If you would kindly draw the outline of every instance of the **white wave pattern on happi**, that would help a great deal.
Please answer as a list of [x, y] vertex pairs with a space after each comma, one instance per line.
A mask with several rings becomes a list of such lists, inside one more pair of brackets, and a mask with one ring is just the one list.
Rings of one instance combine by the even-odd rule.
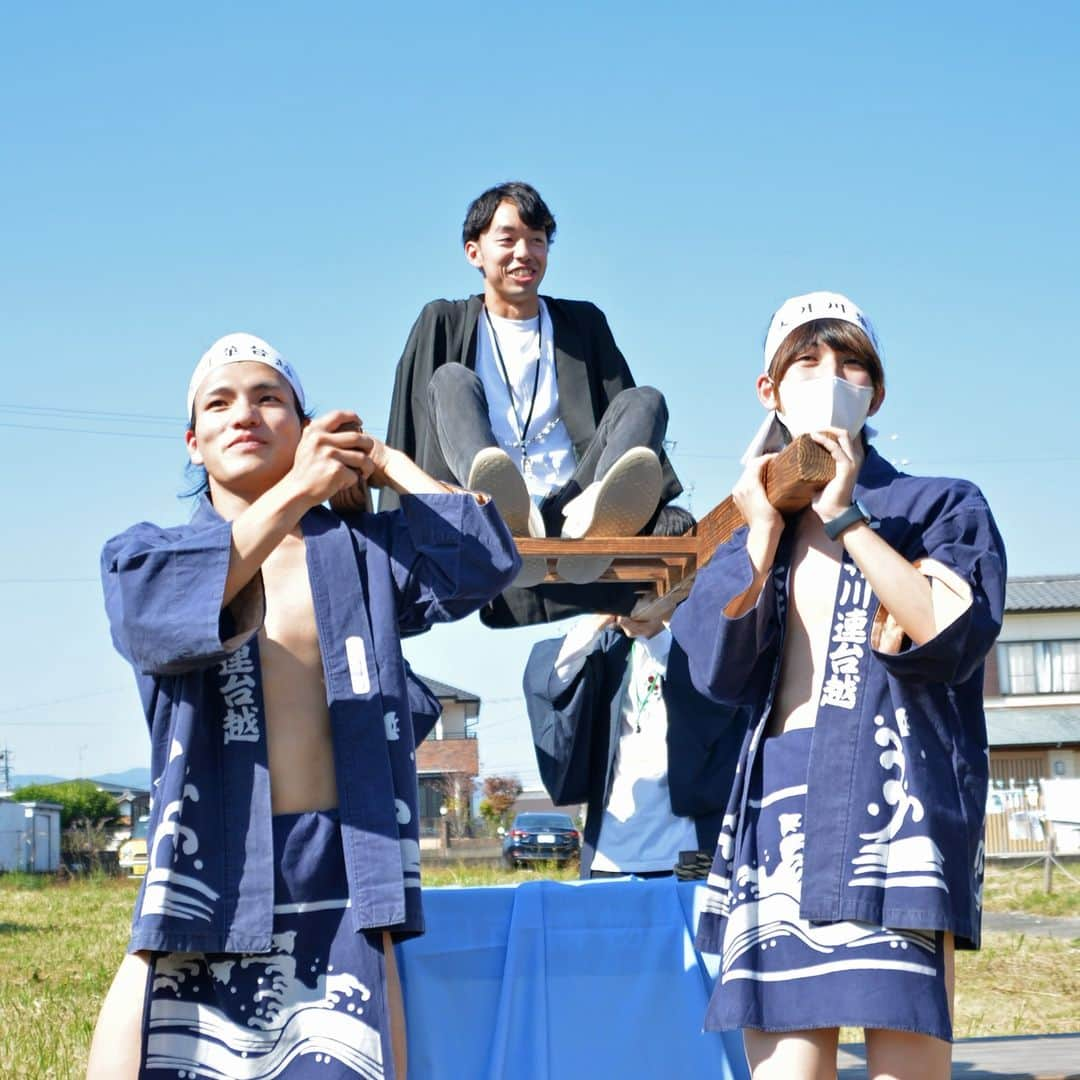
[[[746, 977], [763, 981], [779, 981], [801, 978], [833, 971], [890, 968], [934, 975], [935, 936], [917, 931], [893, 930], [853, 921], [813, 924], [799, 916], [805, 839], [802, 813], [780, 813], [779, 858], [771, 868], [739, 865], [731, 885], [731, 903], [724, 932], [722, 982]], [[756, 964], [736, 969], [735, 965], [749, 950], [774, 948], [782, 939], [796, 939], [823, 958], [819, 963], [772, 970], [758, 970]], [[897, 951], [897, 959], [882, 959], [879, 949], [869, 956], [859, 956], [859, 949], [884, 943]], [[792, 796], [796, 806], [801, 802], [797, 794]]]
[[213, 905], [219, 898], [219, 893], [198, 878], [171, 868], [180, 854], [193, 858], [193, 866], [197, 871], [203, 867], [201, 861], [195, 857], [199, 849], [199, 841], [195, 830], [179, 823], [184, 800], [199, 801], [199, 791], [194, 784], [186, 783], [181, 798], [165, 805], [148, 852], [148, 868], [143, 889], [141, 915], [164, 915], [180, 919], [212, 921]]
[[298, 978], [294, 930], [274, 935], [272, 952], [265, 955], [245, 955], [233, 960], [208, 965], [201, 955], [176, 954], [160, 958], [155, 965], [154, 992], [172, 989], [179, 994], [186, 981], [209, 978], [248, 997], [240, 1009], [252, 1012], [243, 1026], [216, 1007], [186, 1000], [152, 1000], [148, 1028], [146, 1068], [176, 1070], [181, 1078], [207, 1077], [216, 1080], [268, 1080], [279, 1075], [300, 1056], [313, 1056], [316, 1065], [339, 1061], [367, 1080], [381, 1080], [385, 1076], [379, 1030], [360, 1018], [372, 992], [350, 973], [334, 973], [331, 965], [309, 985]]
[[[908, 733], [906, 710], [896, 710], [896, 731], [889, 727], [881, 714], [875, 717], [874, 742], [883, 749], [877, 760], [888, 775], [882, 785], [882, 798], [885, 805], [893, 809], [889, 820], [879, 828], [859, 834], [864, 843], [853, 861], [853, 877], [847, 883], [849, 887], [929, 887], [949, 891], [943, 872], [944, 859], [941, 850], [928, 835], [916, 831], [914, 835], [901, 836], [902, 831], [909, 831], [923, 821], [925, 813], [922, 801], [909, 793], [908, 765], [903, 739]], [[869, 803], [867, 813], [873, 818], [883, 813], [880, 803]]]

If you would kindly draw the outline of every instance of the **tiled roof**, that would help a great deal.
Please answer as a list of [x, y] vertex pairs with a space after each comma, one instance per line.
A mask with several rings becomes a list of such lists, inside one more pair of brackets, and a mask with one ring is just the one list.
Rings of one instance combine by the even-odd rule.
[[476, 695], [429, 677], [417, 674], [419, 678], [426, 684], [434, 695], [441, 700], [450, 699], [460, 702], [478, 702], [482, 700]]
[[1080, 575], [1045, 575], [1041, 576], [1008, 578], [1006, 589], [1006, 612], [1069, 610], [1080, 610]]
[[1080, 747], [1080, 705], [1064, 705], [1057, 707], [995, 707], [986, 709], [988, 739], [990, 747], [1030, 745], [1055, 745], [1060, 743]]

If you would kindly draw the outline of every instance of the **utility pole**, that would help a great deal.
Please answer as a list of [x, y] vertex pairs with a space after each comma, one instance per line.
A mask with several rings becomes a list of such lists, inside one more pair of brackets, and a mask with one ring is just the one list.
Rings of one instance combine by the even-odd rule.
[[6, 745], [0, 752], [0, 774], [3, 778], [3, 787], [5, 791], [11, 791], [11, 766], [15, 755]]

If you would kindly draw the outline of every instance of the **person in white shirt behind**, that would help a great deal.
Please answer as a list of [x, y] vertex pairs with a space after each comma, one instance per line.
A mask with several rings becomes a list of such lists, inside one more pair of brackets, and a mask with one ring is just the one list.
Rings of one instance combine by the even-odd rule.
[[[706, 868], [716, 841], [747, 723], [746, 712], [710, 702], [691, 686], [686, 656], [662, 620], [603, 614], [583, 617], [565, 637], [542, 641], [533, 647], [524, 676], [524, 688], [541, 778], [555, 805], [587, 804], [581, 860], [582, 878], [633, 874], [643, 877], [671, 875], [681, 862], [680, 876], [695, 876], [694, 867]], [[668, 506], [661, 527], [676, 535], [689, 530], [694, 520], [684, 509]]]

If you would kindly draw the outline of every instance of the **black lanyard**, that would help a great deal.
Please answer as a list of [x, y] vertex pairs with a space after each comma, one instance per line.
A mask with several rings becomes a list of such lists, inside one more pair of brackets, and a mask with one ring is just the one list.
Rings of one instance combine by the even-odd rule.
[[542, 326], [543, 314], [539, 306], [537, 318], [538, 352], [532, 392], [527, 414], [523, 423], [517, 409], [512, 386], [508, 376], [508, 372], [502, 355], [497, 334], [485, 305], [484, 312], [494, 346], [501, 373], [505, 383], [514, 417], [520, 427], [520, 437], [517, 444], [521, 448], [523, 466], [526, 460], [527, 432], [532, 420], [537, 397], [542, 355]]

